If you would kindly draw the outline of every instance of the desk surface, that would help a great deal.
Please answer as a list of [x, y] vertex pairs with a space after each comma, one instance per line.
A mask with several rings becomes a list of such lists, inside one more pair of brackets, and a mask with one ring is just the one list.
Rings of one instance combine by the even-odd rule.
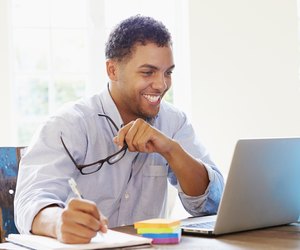
[[[232, 234], [215, 237], [197, 237], [184, 235], [181, 240], [180, 244], [170, 245], [155, 245], [151, 248], [146, 248], [147, 250], [152, 249], [192, 250], [195, 249], [199, 250], [203, 249], [207, 250], [211, 249], [216, 250], [223, 249], [221, 250], [253, 249], [273, 249], [271, 250], [280, 249], [300, 249], [300, 223], [295, 223], [287, 226], [275, 227]], [[132, 225], [123, 227], [114, 228], [113, 230], [132, 234], [136, 234], [136, 232]], [[0, 249], [25, 249], [23, 248], [19, 248], [11, 243], [0, 243]], [[125, 248], [128, 250], [131, 248]]]
[[[300, 249], [300, 223], [295, 223], [287, 226], [275, 227], [264, 229], [250, 231], [231, 234], [214, 237], [200, 237], [190, 236], [184, 235], [181, 240], [180, 244], [172, 245], [154, 245], [152, 249], [172, 249], [176, 250], [199, 249], [212, 249], [216, 250], [220, 249], [224, 250], [231, 249], [229, 250], [236, 249]], [[115, 228], [114, 230], [128, 233], [135, 234], [135, 229], [131, 226], [124, 226], [126, 227]]]

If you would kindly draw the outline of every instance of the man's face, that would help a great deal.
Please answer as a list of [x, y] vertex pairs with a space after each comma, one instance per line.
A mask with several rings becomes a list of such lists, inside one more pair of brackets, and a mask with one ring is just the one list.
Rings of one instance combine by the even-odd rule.
[[123, 62], [116, 62], [116, 79], [112, 81], [111, 88], [112, 96], [118, 108], [125, 123], [140, 117], [141, 118], [155, 117], [159, 110], [162, 98], [171, 85], [171, 76], [174, 66], [172, 50], [170, 46], [164, 47], [159, 47], [153, 43], [149, 43], [145, 45], [136, 45], [131, 57]]

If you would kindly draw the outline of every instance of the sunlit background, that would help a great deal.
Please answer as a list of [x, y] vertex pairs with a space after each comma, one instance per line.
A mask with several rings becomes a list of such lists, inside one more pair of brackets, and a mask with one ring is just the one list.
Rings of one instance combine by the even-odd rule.
[[[150, 15], [165, 23], [174, 36], [174, 49], [178, 62], [188, 56], [180, 53], [176, 44], [188, 43], [188, 37], [178, 36], [188, 28], [183, 26], [188, 23], [180, 21], [187, 17], [185, 12], [184, 1], [178, 1], [171, 0], [159, 2], [160, 8], [156, 8], [155, 1], [130, 1], [130, 5], [125, 1], [52, 0], [12, 0], [8, 7], [10, 11], [11, 37], [12, 83], [13, 91], [14, 115], [13, 120], [15, 135], [13, 139], [15, 144], [28, 145], [29, 141], [37, 127], [45, 117], [54, 112], [65, 103], [99, 91], [107, 82], [104, 66], [104, 45], [109, 32], [113, 26], [123, 19], [136, 14]], [[173, 102], [173, 88], [167, 96], [167, 100]], [[179, 75], [184, 73], [189, 69], [182, 66]], [[168, 15], [164, 12], [168, 9]], [[178, 85], [176, 91], [180, 91]]]
[[[186, 1], [180, 0], [151, 1], [139, 0], [122, 1], [112, 0], [99, 1], [87, 0], [11, 0], [6, 2], [8, 46], [9, 76], [9, 90], [10, 96], [6, 97], [10, 101], [9, 110], [11, 127], [6, 140], [1, 140], [0, 145], [28, 145], [34, 133], [42, 122], [65, 103], [99, 92], [106, 85], [107, 81], [105, 66], [104, 47], [107, 37], [113, 26], [122, 20], [130, 16], [139, 14], [151, 16], [163, 22], [171, 32], [174, 44], [174, 55], [176, 59], [176, 66], [180, 69], [172, 75], [175, 82], [179, 82], [168, 93], [164, 99], [178, 105], [188, 113], [190, 108], [189, 63], [189, 53], [186, 49], [189, 43], [188, 28], [188, 6]], [[185, 212], [179, 205], [177, 211]], [[175, 200], [171, 198], [169, 202], [174, 204]], [[174, 196], [174, 190], [170, 189], [173, 193], [170, 197]]]
[[104, 46], [108, 33], [115, 24], [129, 16], [139, 14], [149, 15], [164, 22], [173, 35], [175, 68], [172, 89], [167, 99], [188, 114], [198, 134], [226, 178], [228, 172], [235, 143], [239, 138], [300, 136], [300, 118], [299, 114], [300, 100], [299, 65], [299, 7], [297, 0], [121, 0], [0, 0], [0, 146], [28, 145], [32, 135], [41, 122], [50, 114], [56, 111], [62, 104], [100, 91], [107, 83], [105, 67]]

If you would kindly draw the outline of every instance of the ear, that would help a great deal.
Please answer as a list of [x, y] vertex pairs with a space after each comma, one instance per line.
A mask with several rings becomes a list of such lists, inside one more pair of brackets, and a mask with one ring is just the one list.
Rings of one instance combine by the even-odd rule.
[[110, 80], [113, 81], [117, 81], [118, 79], [117, 68], [118, 70], [117, 66], [117, 62], [114, 60], [108, 59], [106, 62], [106, 68], [107, 74]]

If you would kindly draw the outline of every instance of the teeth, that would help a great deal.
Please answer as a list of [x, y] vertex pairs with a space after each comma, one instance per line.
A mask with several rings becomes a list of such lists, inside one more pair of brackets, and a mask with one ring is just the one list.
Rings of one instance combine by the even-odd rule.
[[159, 100], [160, 96], [147, 95], [143, 95], [148, 101], [153, 102], [157, 102]]

